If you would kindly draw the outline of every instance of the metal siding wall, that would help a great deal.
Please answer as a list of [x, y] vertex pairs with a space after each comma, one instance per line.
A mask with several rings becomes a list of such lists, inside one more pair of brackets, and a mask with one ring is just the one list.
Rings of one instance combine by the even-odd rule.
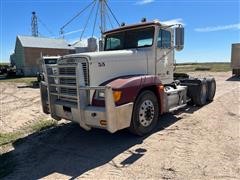
[[22, 68], [24, 65], [24, 53], [23, 48], [19, 40], [17, 38], [15, 49], [15, 55], [16, 67], [18, 68]]
[[39, 60], [41, 56], [55, 56], [60, 55], [60, 56], [64, 55], [69, 54], [69, 50], [65, 49], [58, 49], [40, 48], [36, 48], [26, 47], [28, 48], [24, 48], [25, 61], [24, 70], [24, 75], [27, 76], [35, 76], [36, 74], [39, 70]]

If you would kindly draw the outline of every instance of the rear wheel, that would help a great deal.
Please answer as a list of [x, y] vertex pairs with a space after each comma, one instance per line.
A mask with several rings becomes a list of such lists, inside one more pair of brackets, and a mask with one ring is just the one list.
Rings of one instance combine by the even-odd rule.
[[216, 83], [215, 79], [211, 77], [212, 78], [207, 78], [207, 91], [208, 89], [207, 94], [207, 101], [211, 102], [212, 101], [213, 101], [215, 95], [216, 89]]
[[196, 92], [193, 95], [192, 99], [194, 104], [196, 104], [198, 106], [202, 106], [206, 104], [207, 98], [207, 83], [205, 79], [203, 79], [202, 81], [201, 79], [201, 83], [197, 86]]
[[156, 126], [158, 118], [159, 112], [159, 107], [158, 103], [157, 98], [153, 92], [146, 90], [148, 91], [143, 91], [138, 97], [135, 102], [130, 128], [128, 129], [133, 133], [142, 136], [146, 134], [151, 132]]

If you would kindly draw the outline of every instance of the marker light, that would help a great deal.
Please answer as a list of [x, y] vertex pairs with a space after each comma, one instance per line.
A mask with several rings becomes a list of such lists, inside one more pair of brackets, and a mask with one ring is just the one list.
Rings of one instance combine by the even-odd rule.
[[113, 91], [113, 97], [115, 102], [118, 102], [121, 98], [122, 92], [120, 91]]
[[164, 90], [164, 86], [162, 85], [160, 85], [159, 88], [160, 90]]
[[102, 126], [106, 126], [107, 125], [107, 121], [105, 120], [100, 120], [100, 125]]

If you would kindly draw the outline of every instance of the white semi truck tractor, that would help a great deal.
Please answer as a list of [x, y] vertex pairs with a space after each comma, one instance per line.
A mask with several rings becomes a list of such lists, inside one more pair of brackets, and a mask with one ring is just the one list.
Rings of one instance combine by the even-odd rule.
[[[83, 129], [88, 130], [92, 128], [98, 128], [105, 129], [111, 133], [127, 128], [133, 133], [139, 135], [144, 135], [151, 132], [156, 126], [158, 120], [161, 120], [161, 115], [168, 112], [172, 112], [184, 107], [189, 103], [199, 106], [203, 106], [208, 102], [213, 100], [215, 94], [216, 86], [214, 78], [207, 78], [199, 79], [186, 76], [174, 78], [174, 58], [175, 50], [179, 51], [183, 49], [184, 43], [184, 28], [180, 25], [165, 25], [158, 21], [152, 22], [143, 22], [133, 25], [123, 26], [119, 28], [108, 31], [104, 33], [104, 51], [98, 52], [84, 53], [68, 55], [61, 57], [55, 65], [46, 64], [44, 68], [46, 78], [41, 81], [41, 91], [48, 94], [42, 97], [44, 113], [50, 113], [52, 117], [57, 120], [64, 119], [78, 123]], [[53, 73], [53, 69], [57, 69], [57, 73]]]

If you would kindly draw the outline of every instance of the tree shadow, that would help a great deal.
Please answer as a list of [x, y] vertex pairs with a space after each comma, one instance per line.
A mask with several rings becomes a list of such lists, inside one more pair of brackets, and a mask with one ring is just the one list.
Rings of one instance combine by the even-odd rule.
[[17, 86], [17, 88], [22, 89], [26, 88], [39, 89], [40, 88], [39, 84], [40, 83], [36, 81], [32, 81], [31, 80], [30, 85], [27, 85]]
[[[4, 154], [2, 156], [7, 157], [11, 157], [11, 160], [15, 159], [16, 166], [10, 174], [4, 178], [9, 179], [40, 179], [55, 173], [57, 173], [72, 177], [73, 179], [90, 170], [96, 168], [112, 161], [117, 156], [125, 151], [129, 151], [130, 155], [120, 163], [121, 167], [128, 166], [132, 164], [142, 157], [143, 157], [148, 148], [142, 148], [132, 149], [133, 146], [143, 143], [144, 139], [148, 138], [149, 135], [142, 137], [135, 136], [131, 134], [126, 130], [123, 130], [113, 134], [111, 134], [104, 130], [94, 129], [88, 132], [81, 129], [78, 124], [68, 123], [69, 124], [64, 124], [36, 133], [34, 133], [13, 143], [14, 150]], [[177, 122], [182, 118], [178, 118], [173, 114], [164, 114], [160, 119], [156, 129], [153, 133], [161, 131]], [[113, 163], [113, 166], [119, 166]]]

